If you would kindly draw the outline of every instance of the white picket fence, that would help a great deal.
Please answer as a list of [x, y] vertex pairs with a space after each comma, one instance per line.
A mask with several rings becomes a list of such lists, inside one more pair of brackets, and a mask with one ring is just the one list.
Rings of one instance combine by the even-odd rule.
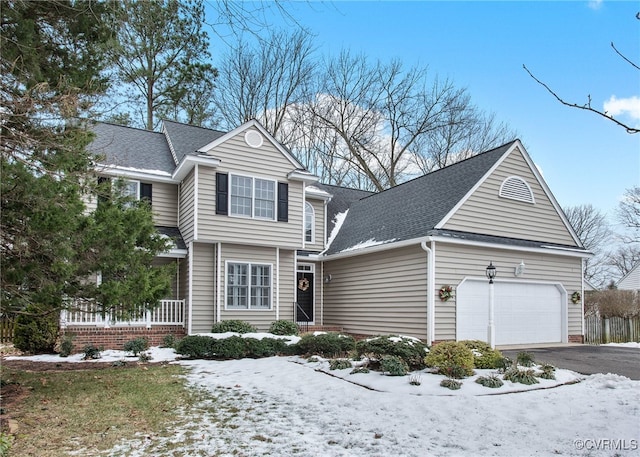
[[121, 326], [145, 326], [148, 328], [159, 325], [185, 325], [185, 300], [161, 300], [160, 305], [150, 310], [142, 308], [135, 310], [130, 314], [126, 314], [112, 310], [103, 314], [97, 304], [90, 302], [85, 302], [69, 307], [69, 309], [62, 311], [60, 321], [62, 329], [73, 326], [90, 326], [107, 328]]

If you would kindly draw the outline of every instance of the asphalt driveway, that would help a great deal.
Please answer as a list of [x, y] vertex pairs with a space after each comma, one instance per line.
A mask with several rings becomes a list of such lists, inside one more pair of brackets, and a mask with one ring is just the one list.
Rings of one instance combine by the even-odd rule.
[[583, 374], [612, 373], [627, 377], [633, 380], [640, 380], [640, 349], [611, 346], [579, 345], [570, 345], [572, 346], [521, 348], [500, 350], [504, 355], [514, 360], [519, 352], [524, 351], [531, 353], [537, 363], [548, 363], [558, 368], [567, 369]]

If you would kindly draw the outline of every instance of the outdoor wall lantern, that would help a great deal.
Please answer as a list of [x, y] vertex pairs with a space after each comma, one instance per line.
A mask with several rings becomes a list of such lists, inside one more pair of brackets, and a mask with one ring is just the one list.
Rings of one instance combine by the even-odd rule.
[[523, 274], [525, 270], [525, 266], [524, 261], [521, 261], [520, 264], [515, 267], [514, 275], [517, 277], [521, 276]]
[[332, 275], [331, 274], [327, 274], [324, 279], [324, 282], [328, 284], [329, 283], [330, 283], [332, 279]]
[[489, 284], [493, 284], [493, 280], [496, 276], [497, 273], [495, 265], [494, 267], [491, 260], [489, 267], [488, 265], [486, 268], [486, 275], [489, 280]]
[[489, 308], [488, 331], [488, 344], [492, 347], [490, 348], [495, 348], [495, 337], [494, 314], [494, 284], [493, 280], [496, 276], [497, 272], [496, 268], [491, 261], [489, 265], [486, 269], [486, 275], [489, 280]]

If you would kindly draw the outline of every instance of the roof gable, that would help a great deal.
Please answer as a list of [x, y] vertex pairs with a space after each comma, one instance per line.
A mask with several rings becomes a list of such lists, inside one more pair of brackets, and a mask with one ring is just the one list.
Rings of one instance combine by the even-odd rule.
[[512, 146], [513, 142], [483, 153], [381, 192], [353, 202], [340, 230], [325, 253], [332, 254], [351, 249], [358, 246], [396, 242], [427, 236], [473, 188], [478, 184]]
[[235, 137], [243, 132], [250, 132], [252, 128], [257, 129], [291, 164], [295, 170], [305, 170], [305, 167], [281, 144], [256, 120], [251, 120], [233, 130], [214, 139], [197, 150], [199, 152], [208, 154], [214, 149], [220, 145]]
[[[489, 235], [542, 241], [570, 246], [583, 246], [541, 175], [520, 141], [515, 141], [503, 155], [449, 212], [435, 227], [439, 229], [457, 230]], [[515, 194], [504, 191], [505, 183], [519, 180], [530, 194], [527, 199], [521, 193]]]

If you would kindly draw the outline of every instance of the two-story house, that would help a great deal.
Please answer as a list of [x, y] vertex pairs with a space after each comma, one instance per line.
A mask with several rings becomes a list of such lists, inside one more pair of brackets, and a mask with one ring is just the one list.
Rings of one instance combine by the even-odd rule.
[[[283, 319], [339, 328], [354, 334], [401, 333], [432, 342], [453, 339], [487, 339], [490, 324], [497, 345], [582, 341], [583, 258], [589, 257], [526, 151], [518, 140], [377, 194], [323, 184], [256, 121], [250, 121], [228, 133], [166, 121], [160, 133], [103, 123], [93, 126], [96, 138], [89, 148], [102, 158], [98, 176], [125, 178], [131, 194], [150, 199], [158, 229], [175, 240], [175, 248], [159, 257], [156, 262], [175, 262], [178, 266], [171, 299], [180, 308], [163, 309], [140, 325], [95, 325], [89, 331], [85, 319], [65, 318], [66, 331], [96, 339], [107, 333], [120, 332], [119, 341], [130, 339], [133, 333], [147, 334], [156, 342], [161, 333], [180, 331], [188, 334], [208, 332], [214, 323], [231, 319], [245, 320], [265, 331], [274, 320]], [[485, 269], [491, 262], [497, 269], [491, 303]], [[167, 320], [167, 314], [183, 316]]]

